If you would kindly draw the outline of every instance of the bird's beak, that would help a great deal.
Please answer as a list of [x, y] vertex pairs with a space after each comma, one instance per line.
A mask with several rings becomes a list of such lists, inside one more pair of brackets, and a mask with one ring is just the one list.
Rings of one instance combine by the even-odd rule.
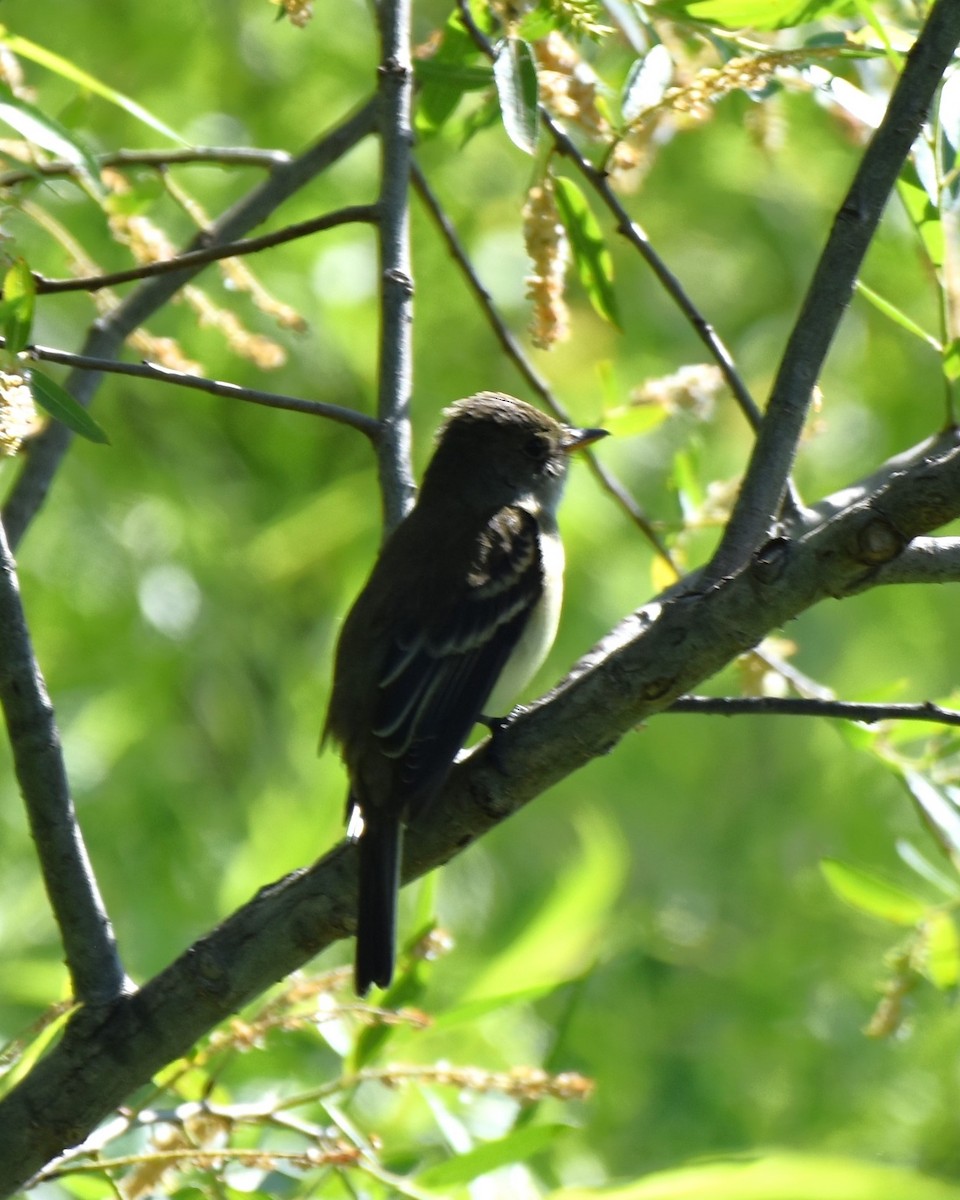
[[601, 428], [577, 428], [565, 427], [561, 448], [566, 454], [586, 447], [609, 435], [609, 431]]

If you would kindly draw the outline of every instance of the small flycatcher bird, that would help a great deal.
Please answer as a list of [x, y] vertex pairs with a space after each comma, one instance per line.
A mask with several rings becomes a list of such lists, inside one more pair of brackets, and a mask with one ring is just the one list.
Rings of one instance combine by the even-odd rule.
[[570, 452], [605, 436], [606, 430], [568, 428], [527, 403], [503, 394], [485, 391], [448, 407], [414, 507], [386, 540], [370, 576], [343, 625], [336, 652], [332, 694], [323, 734], [339, 745], [351, 781], [347, 804], [348, 836], [359, 839], [359, 894], [355, 973], [356, 991], [363, 996], [372, 984], [387, 987], [393, 972], [397, 899], [404, 824], [418, 816], [438, 792], [471, 729], [483, 715], [501, 712], [540, 666], [554, 638], [559, 617], [564, 559], [555, 514], [564, 484]]

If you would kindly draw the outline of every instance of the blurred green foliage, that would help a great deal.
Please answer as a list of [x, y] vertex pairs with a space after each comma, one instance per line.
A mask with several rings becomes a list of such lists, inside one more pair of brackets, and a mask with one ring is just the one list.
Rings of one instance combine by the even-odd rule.
[[[885, 1041], [864, 1037], [897, 931], [839, 904], [819, 869], [824, 857], [870, 868], [933, 904], [943, 899], [896, 855], [897, 839], [938, 855], [903, 786], [873, 746], [827, 722], [662, 715], [448, 865], [439, 884], [437, 907], [456, 949], [420, 972], [419, 1006], [439, 1016], [433, 1030], [400, 1024], [372, 1061], [583, 1072], [597, 1083], [587, 1101], [540, 1100], [518, 1129], [569, 1124], [526, 1145], [545, 1187], [602, 1185], [711, 1155], [736, 1155], [768, 1147], [917, 1168], [954, 1183], [859, 1181], [832, 1192], [816, 1161], [776, 1159], [762, 1187], [694, 1180], [687, 1192], [639, 1185], [611, 1195], [952, 1197], [960, 1186], [956, 1013], [932, 986], [911, 994], [912, 1017]], [[93, 411], [111, 445], [77, 441], [18, 557], [36, 650], [58, 713], [80, 817], [130, 974], [143, 981], [265, 883], [317, 856], [340, 838], [344, 776], [333, 755], [315, 756], [336, 630], [376, 551], [380, 510], [370, 449], [356, 433], [321, 421], [115, 376], [104, 380]], [[753, 394], [763, 399], [820, 247], [856, 163], [863, 133], [800, 89], [783, 89], [763, 103], [738, 93], [652, 147], [643, 187], [624, 201], [735, 354]], [[364, 100], [375, 82], [376, 47], [366, 6], [349, 0], [298, 31], [261, 0], [170, 0], [165, 4], [6, 0], [1, 15], [9, 31], [44, 46], [137, 101], [192, 143], [301, 149]], [[169, 306], [149, 324], [215, 377], [370, 410], [376, 374], [376, 252], [371, 231], [351, 226], [279, 247], [249, 262], [264, 286], [307, 318], [306, 334], [285, 333], [208, 271], [203, 286], [251, 329], [283, 344], [288, 362], [268, 376], [238, 356], [184, 304]], [[824, 402], [798, 464], [798, 486], [814, 501], [943, 425], [943, 386], [937, 354], [860, 297], [852, 303], [822, 381]], [[874, 592], [809, 612], [786, 632], [798, 645], [794, 665], [847, 699], [921, 699], [948, 696], [960, 675], [955, 598], [949, 588], [911, 587]], [[574, 282], [572, 340], [534, 358], [576, 421], [594, 424], [645, 380], [704, 359], [701, 346], [646, 268], [599, 217], [612, 253], [622, 334], [603, 322]], [[418, 158], [469, 248], [481, 278], [516, 331], [527, 321], [520, 213], [532, 163], [496, 128], [460, 146], [452, 131], [424, 139]], [[416, 457], [421, 466], [441, 407], [482, 387], [525, 394], [421, 208], [414, 204]], [[562, 513], [570, 574], [559, 642], [530, 696], [547, 687], [621, 616], [656, 592], [650, 547], [580, 469]], [[0, 1033], [13, 1037], [65, 991], [60, 952], [4, 747], [0, 780]], [[684, 517], [683, 468], [701, 487], [737, 476], [751, 448], [745, 421], [726, 399], [707, 423], [673, 414], [646, 435], [611, 439], [599, 452], [666, 532]], [[510, 1133], [518, 1103], [467, 1091], [458, 1109], [442, 1084], [364, 1085], [348, 1095], [350, 1120], [382, 1135], [393, 1170], [439, 1162], [454, 1148]], [[329, 1076], [354, 1035], [308, 1024], [231, 1059], [216, 1086], [239, 1100], [315, 1086]], [[35, 103], [94, 151], [159, 146], [159, 135], [122, 109], [26, 62]], [[893, 203], [864, 269], [864, 281], [926, 328], [937, 329], [937, 294], [909, 221]], [[276, 225], [375, 197], [377, 151], [366, 143], [284, 206]], [[130, 263], [76, 183], [56, 179], [27, 189], [106, 270]], [[38, 301], [35, 341], [76, 350], [94, 313], [88, 298], [69, 294]], [[252, 186], [257, 172], [204, 166], [176, 169], [176, 180], [214, 216]], [[65, 275], [68, 255], [25, 212], [8, 207], [2, 230], [35, 270]], [[146, 209], [178, 245], [192, 236], [189, 221], [146, 171], [130, 173]], [[635, 56], [619, 38], [587, 51], [605, 79], [622, 83]], [[450, 6], [426, 0], [414, 12], [418, 40], [444, 25]], [[404, 929], [430, 915], [425, 883], [404, 896]], [[700, 561], [717, 536], [710, 527], [684, 537], [690, 562]], [[529, 1177], [507, 1174], [500, 1195], [534, 1195]], [[739, 691], [740, 675], [731, 667], [709, 690]], [[848, 66], [849, 77], [880, 80], [884, 66]], [[323, 956], [322, 969], [347, 960], [345, 945]], [[12, 483], [17, 464], [2, 463], [0, 486]]]

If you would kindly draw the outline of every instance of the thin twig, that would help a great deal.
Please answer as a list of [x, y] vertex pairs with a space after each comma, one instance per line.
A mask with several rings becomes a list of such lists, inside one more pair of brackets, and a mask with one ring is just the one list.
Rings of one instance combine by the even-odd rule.
[[665, 709], [663, 713], [676, 713], [729, 716], [748, 715], [780, 715], [826, 717], [871, 724], [885, 720], [900, 720], [921, 721], [960, 727], [960, 711], [944, 708], [931, 702], [882, 704], [793, 697], [726, 697], [682, 696]]
[[[375, 128], [377, 105], [373, 98], [299, 156], [276, 167], [269, 176], [220, 217], [210, 231], [195, 239], [190, 248], [206, 248], [232, 242], [268, 218], [282, 203], [353, 148]], [[3, 514], [11, 546], [16, 546], [44, 501], [73, 435], [61, 422], [52, 422], [40, 437], [31, 443], [29, 456], [11, 492]], [[145, 281], [106, 317], [99, 318], [90, 329], [81, 353], [92, 358], [114, 358], [125, 339], [171, 298], [201, 267], [196, 265]], [[67, 390], [84, 406], [92, 401], [101, 380], [99, 373], [78, 369], [66, 381]]]
[[[355, 428], [375, 444], [379, 436], [379, 424], [375, 418], [340, 406], [241, 386], [229, 382], [191, 375], [153, 363], [127, 363], [114, 359], [95, 358], [37, 345], [30, 345], [22, 353], [30, 359], [61, 364], [77, 370], [93, 371], [124, 375], [164, 383], [273, 408], [313, 415]], [[0, 346], [5, 346], [5, 339], [0, 338]]]
[[731, 519], [707, 571], [710, 581], [721, 578], [742, 565], [769, 535], [782, 502], [812, 398], [814, 386], [854, 288], [859, 268], [901, 169], [920, 130], [938, 86], [960, 39], [960, 5], [954, 0], [936, 0], [909, 55], [884, 116], [867, 147], [851, 185], [841, 205], [783, 354], [763, 421]]
[[[617, 231], [639, 252], [667, 293], [679, 308], [718, 365], [735, 399], [753, 429], [759, 428], [762, 415], [736, 368], [732, 356], [712, 326], [700, 312], [679, 281], [654, 248], [642, 227], [632, 219], [611, 188], [606, 174], [585, 158], [571, 139], [543, 105], [539, 105], [539, 116], [558, 153], [570, 160], [591, 186], [604, 205], [615, 219]], [[459, 12], [466, 28], [478, 48], [492, 60], [496, 57], [494, 47], [474, 20], [468, 0], [457, 0]]]
[[33, 273], [37, 294], [51, 294], [74, 291], [92, 292], [105, 288], [199, 266], [227, 258], [247, 255], [319, 232], [350, 223], [376, 223], [377, 211], [375, 204], [349, 206], [331, 213], [291, 225], [272, 233], [185, 252], [174, 257], [111, 273], [61, 279], [50, 279]]
[[[94, 160], [99, 168], [142, 166], [157, 168], [177, 165], [250, 166], [271, 170], [289, 163], [293, 157], [286, 151], [239, 147], [190, 147], [170, 150], [121, 150], [96, 156]], [[81, 173], [81, 167], [74, 161], [55, 159], [0, 173], [0, 188], [8, 188], [23, 182], [34, 182], [39, 178], [75, 176]]]
[[113, 1001], [128, 988], [111, 924], [102, 900], [77, 820], [68, 782], [54, 713], [32, 645], [20, 597], [16, 567], [0, 522], [0, 700], [13, 753], [14, 763], [47, 893], [60, 932], [75, 999], [85, 1004], [105, 1004]]
[[413, 76], [410, 38], [411, 0], [381, 0], [377, 10], [380, 39], [379, 96], [379, 127], [381, 151], [381, 178], [378, 202], [380, 253], [380, 314], [377, 411], [381, 426], [378, 467], [384, 526], [388, 531], [401, 520], [412, 502], [415, 488], [412, 474], [410, 407], [413, 373], [412, 358], [413, 284], [410, 251], [409, 212], [411, 121]]
[[[453, 225], [415, 159], [412, 164], [412, 175], [414, 187], [442, 236], [449, 251], [480, 306], [497, 340], [522, 377], [543, 402], [563, 421], [570, 420], [544, 378], [535, 368], [496, 308], [492, 297], [479, 278]], [[657, 553], [676, 569], [667, 548], [660, 538], [648, 517], [620, 481], [607, 470], [592, 451], [587, 450], [583, 455], [595, 477], [606, 492], [611, 495], [654, 547]]]

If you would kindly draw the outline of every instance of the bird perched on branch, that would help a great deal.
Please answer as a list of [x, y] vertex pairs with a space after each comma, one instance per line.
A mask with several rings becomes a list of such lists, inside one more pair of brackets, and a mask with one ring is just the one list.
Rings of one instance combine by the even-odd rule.
[[414, 507], [385, 541], [369, 578], [344, 623], [337, 646], [332, 694], [323, 734], [339, 745], [349, 775], [348, 836], [359, 841], [359, 886], [355, 986], [361, 996], [374, 984], [387, 987], [393, 972], [397, 898], [404, 824], [421, 814], [442, 785], [473, 725], [484, 715], [503, 711], [540, 666], [555, 636], [561, 601], [564, 558], [555, 515], [567, 472], [569, 453], [606, 435], [604, 430], [569, 428], [526, 403], [501, 393], [483, 392], [448, 407]]

